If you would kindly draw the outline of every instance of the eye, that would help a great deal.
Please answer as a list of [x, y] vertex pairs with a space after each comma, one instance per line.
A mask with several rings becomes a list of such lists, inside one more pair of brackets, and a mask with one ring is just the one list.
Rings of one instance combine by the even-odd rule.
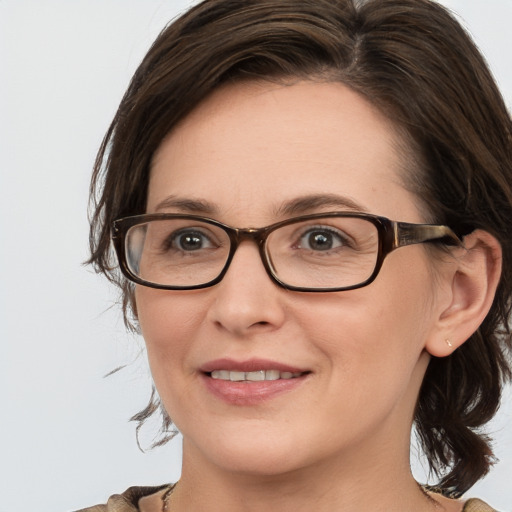
[[191, 252], [213, 248], [214, 246], [211, 239], [204, 233], [198, 230], [183, 229], [172, 233], [168, 241], [168, 248], [173, 248], [180, 251], [187, 252]]
[[301, 234], [297, 248], [308, 249], [314, 251], [327, 251], [347, 245], [346, 237], [339, 231], [323, 227], [314, 227]]

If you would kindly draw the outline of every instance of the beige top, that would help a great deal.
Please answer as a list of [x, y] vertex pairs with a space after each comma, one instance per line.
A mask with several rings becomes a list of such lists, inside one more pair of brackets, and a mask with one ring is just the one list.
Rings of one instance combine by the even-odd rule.
[[[109, 498], [106, 505], [98, 505], [76, 511], [77, 512], [140, 512], [138, 505], [139, 500], [144, 497], [161, 491], [170, 485], [163, 485], [155, 487], [131, 487], [120, 495], [114, 495]], [[497, 511], [479, 499], [474, 498], [467, 500], [463, 508], [463, 512], [497, 512]]]

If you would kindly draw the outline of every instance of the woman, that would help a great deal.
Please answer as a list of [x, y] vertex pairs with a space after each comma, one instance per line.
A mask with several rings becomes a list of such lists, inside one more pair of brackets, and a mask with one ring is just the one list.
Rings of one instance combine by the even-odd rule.
[[[349, 0], [206, 0], [163, 30], [137, 71], [100, 149], [93, 180], [94, 212], [91, 229], [92, 263], [122, 288], [126, 319], [143, 333], [158, 397], [137, 418], [142, 421], [161, 406], [166, 410], [165, 431], [173, 422], [183, 435], [183, 468], [180, 483], [156, 488], [134, 488], [91, 510], [191, 511], [316, 510], [368, 511], [493, 510], [479, 500], [460, 497], [488, 471], [493, 460], [489, 440], [478, 431], [496, 413], [503, 384], [511, 376], [509, 319], [511, 299], [512, 133], [510, 116], [482, 58], [458, 23], [441, 6], [426, 0], [377, 0], [357, 3]], [[411, 474], [409, 463], [410, 436], [413, 423], [438, 483], [435, 488], [418, 485]], [[119, 264], [114, 262], [110, 248], [111, 233]]]

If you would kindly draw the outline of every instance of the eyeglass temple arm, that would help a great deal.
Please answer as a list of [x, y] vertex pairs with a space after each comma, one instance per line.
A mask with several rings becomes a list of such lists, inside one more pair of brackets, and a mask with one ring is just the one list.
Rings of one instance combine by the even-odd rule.
[[441, 242], [447, 245], [456, 246], [463, 244], [461, 240], [448, 226], [423, 224], [414, 224], [399, 222], [395, 222], [393, 225], [394, 238], [393, 243], [394, 247], [398, 247], [431, 241], [436, 241]]

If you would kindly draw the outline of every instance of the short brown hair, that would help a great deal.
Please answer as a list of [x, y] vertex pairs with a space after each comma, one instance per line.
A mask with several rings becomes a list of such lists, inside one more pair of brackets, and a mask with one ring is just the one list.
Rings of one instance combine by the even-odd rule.
[[[404, 133], [412, 156], [407, 185], [416, 193], [430, 221], [449, 225], [461, 237], [480, 227], [495, 236], [503, 248], [503, 274], [491, 310], [477, 332], [449, 357], [431, 359], [419, 396], [415, 417], [416, 430], [432, 469], [442, 478], [438, 486], [446, 493], [462, 494], [487, 472], [493, 459], [489, 441], [479, 430], [497, 411], [504, 382], [511, 377], [510, 355], [511, 343], [510, 327], [512, 271], [511, 219], [512, 215], [512, 121], [485, 62], [467, 34], [445, 8], [430, 0], [207, 0], [194, 7], [162, 31], [137, 70], [99, 150], [92, 181], [91, 263], [123, 289], [125, 316], [134, 310], [132, 286], [118, 273], [110, 247], [110, 226], [113, 219], [145, 212], [150, 163], [164, 136], [220, 84], [249, 79], [277, 80], [290, 78], [338, 81], [352, 88], [380, 109]], [[142, 420], [154, 410], [158, 401], [154, 399], [138, 419]]]

